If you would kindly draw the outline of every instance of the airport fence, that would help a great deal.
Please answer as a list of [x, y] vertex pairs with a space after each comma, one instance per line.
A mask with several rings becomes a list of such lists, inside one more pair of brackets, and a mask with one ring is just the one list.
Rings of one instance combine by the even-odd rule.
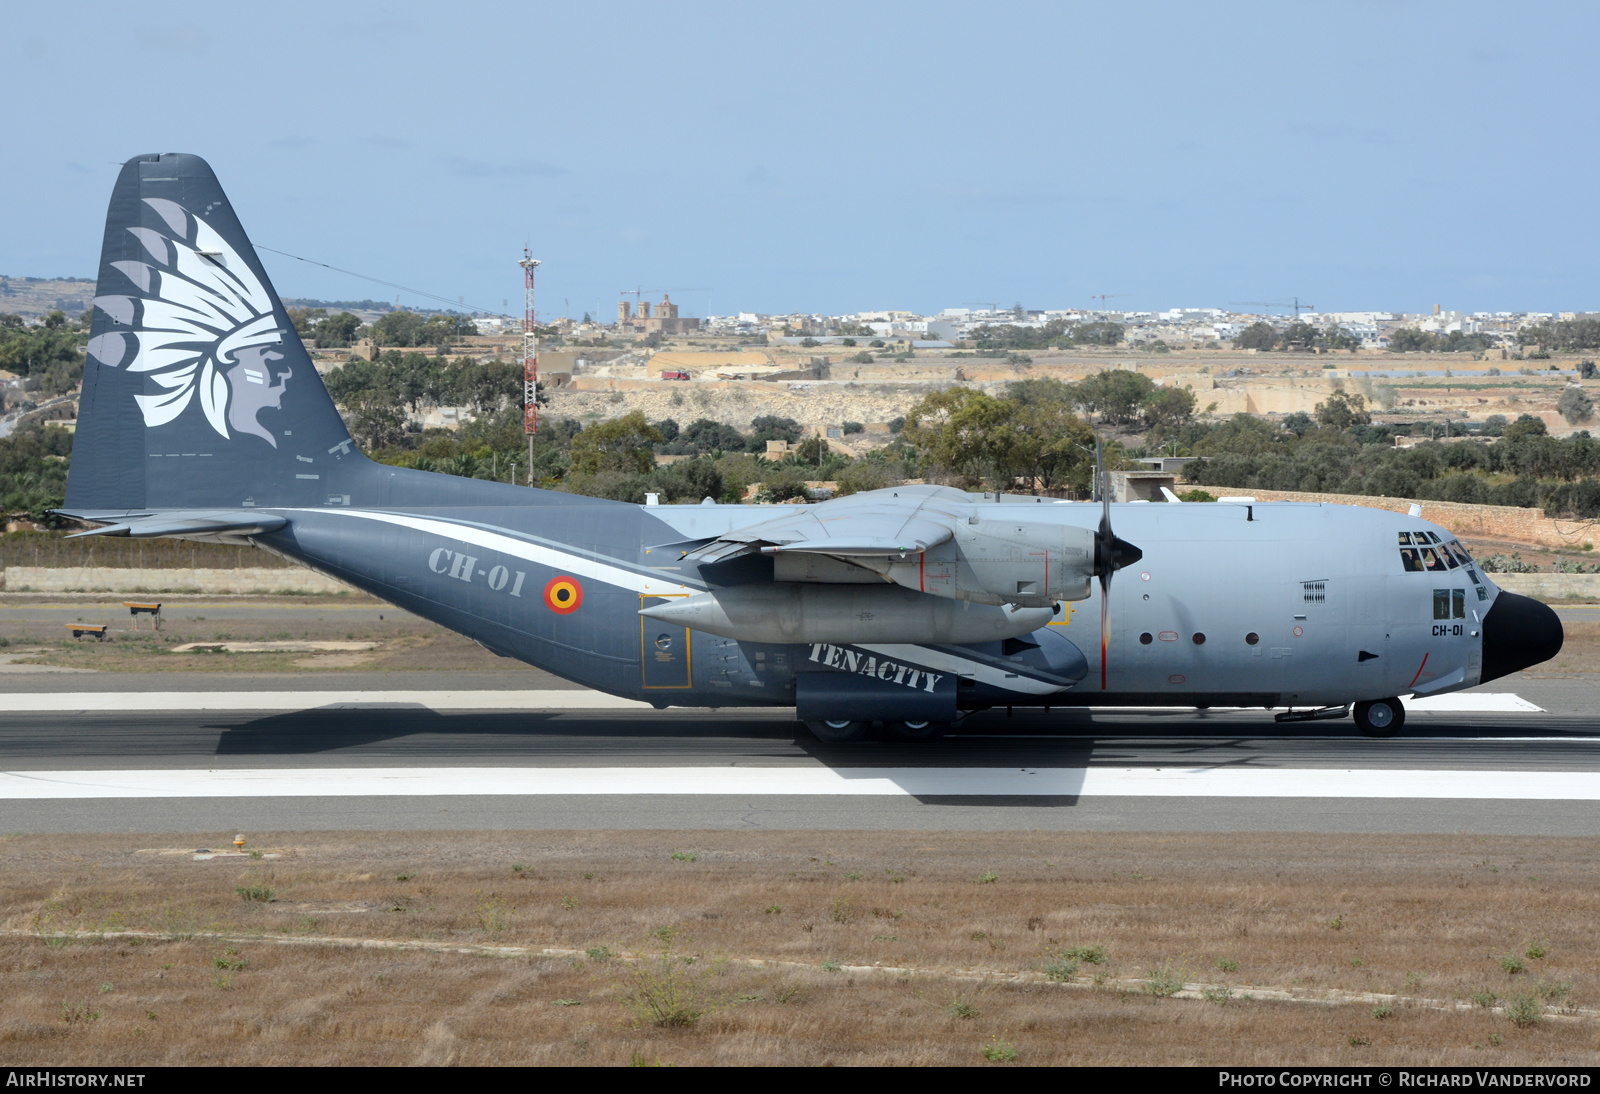
[[0, 535], [0, 572], [10, 567], [141, 570], [160, 569], [211, 570], [291, 568], [291, 564], [265, 551], [250, 547], [172, 540], [138, 540], [122, 537], [91, 537], [69, 540], [62, 532], [24, 531]]

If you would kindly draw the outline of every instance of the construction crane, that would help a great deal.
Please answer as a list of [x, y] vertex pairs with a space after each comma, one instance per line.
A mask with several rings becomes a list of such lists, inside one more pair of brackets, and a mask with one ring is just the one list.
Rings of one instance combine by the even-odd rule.
[[648, 290], [637, 288], [633, 290], [621, 290], [619, 295], [634, 295], [636, 304], [646, 294], [678, 292], [709, 292], [714, 290], [706, 287], [680, 287], [676, 288], [655, 288]]
[[1104, 293], [1100, 294], [1091, 294], [1090, 299], [1100, 301], [1101, 307], [1097, 310], [1105, 311], [1105, 301], [1112, 298], [1119, 298], [1128, 294], [1109, 294]]
[[1293, 309], [1296, 322], [1301, 311], [1308, 311], [1315, 310], [1315, 305], [1300, 302], [1297, 296], [1290, 301], [1270, 302], [1240, 301], [1228, 302], [1230, 306], [1251, 306], [1281, 308], [1288, 308]]

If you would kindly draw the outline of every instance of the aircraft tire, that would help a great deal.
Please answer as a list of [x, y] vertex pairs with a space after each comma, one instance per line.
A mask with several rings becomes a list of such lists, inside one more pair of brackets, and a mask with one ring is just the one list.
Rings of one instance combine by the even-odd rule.
[[1405, 717], [1404, 707], [1397, 697], [1373, 701], [1357, 702], [1353, 708], [1353, 716], [1356, 726], [1363, 735], [1372, 738], [1389, 738], [1395, 736], [1404, 725]]
[[938, 740], [948, 733], [950, 727], [948, 723], [925, 721], [890, 721], [885, 726], [888, 736], [895, 741], [912, 743]]
[[805, 722], [809, 731], [822, 742], [832, 744], [854, 742], [864, 737], [871, 723], [863, 720], [819, 720]]

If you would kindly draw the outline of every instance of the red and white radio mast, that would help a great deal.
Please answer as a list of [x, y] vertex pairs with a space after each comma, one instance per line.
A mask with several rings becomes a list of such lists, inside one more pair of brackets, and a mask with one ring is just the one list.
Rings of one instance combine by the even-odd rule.
[[540, 260], [532, 259], [529, 249], [525, 246], [524, 257], [519, 263], [525, 274], [525, 310], [523, 340], [524, 386], [524, 398], [525, 402], [524, 425], [528, 441], [529, 460], [528, 485], [533, 486], [533, 444], [537, 426], [537, 347], [535, 309], [535, 270], [540, 264]]

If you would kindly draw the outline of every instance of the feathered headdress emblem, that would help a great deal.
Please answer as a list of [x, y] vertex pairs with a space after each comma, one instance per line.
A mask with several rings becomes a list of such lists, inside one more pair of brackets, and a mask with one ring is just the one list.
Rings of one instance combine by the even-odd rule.
[[270, 294], [237, 252], [206, 222], [169, 199], [144, 198], [169, 231], [140, 226], [129, 227], [150, 261], [123, 260], [110, 263], [140, 291], [141, 296], [99, 296], [94, 303], [114, 321], [115, 327], [91, 340], [88, 352], [104, 365], [148, 374], [161, 391], [135, 395], [147, 427], [161, 426], [177, 418], [197, 397], [207, 422], [224, 438], [230, 437], [229, 426], [262, 436], [276, 447], [276, 439], [255, 423], [253, 409], [246, 419], [229, 414], [230, 373], [255, 385], [271, 385], [269, 361], [281, 357], [264, 348], [282, 343], [283, 328], [277, 320]]

